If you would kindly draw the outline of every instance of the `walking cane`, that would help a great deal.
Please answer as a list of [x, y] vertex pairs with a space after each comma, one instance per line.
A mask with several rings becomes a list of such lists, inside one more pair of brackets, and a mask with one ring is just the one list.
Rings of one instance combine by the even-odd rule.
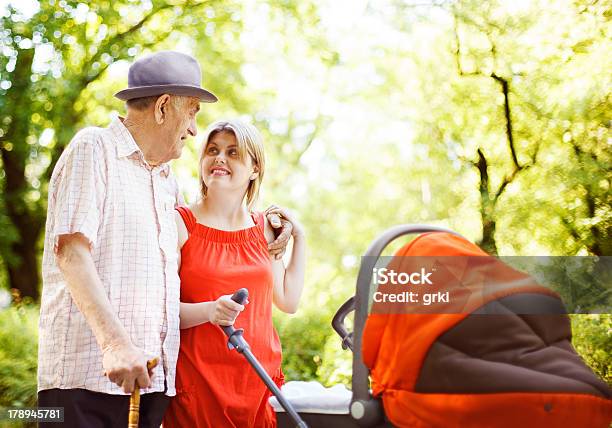
[[[139, 422], [140, 391], [140, 387], [136, 384], [134, 389], [131, 395], [130, 400], [128, 420], [128, 428], [138, 428]], [[158, 363], [158, 358], [153, 358], [147, 362], [147, 370], [152, 370]]]
[[[243, 329], [236, 330], [233, 326], [220, 326], [228, 337], [228, 345], [229, 349], [235, 349], [244, 356], [270, 391], [274, 394], [281, 405], [290, 416], [298, 428], [308, 428], [307, 424], [302, 420], [289, 401], [286, 400], [281, 391], [267, 373], [253, 354], [249, 345], [243, 337]], [[248, 289], [242, 288], [232, 295], [231, 299], [237, 303], [244, 304], [248, 296]]]

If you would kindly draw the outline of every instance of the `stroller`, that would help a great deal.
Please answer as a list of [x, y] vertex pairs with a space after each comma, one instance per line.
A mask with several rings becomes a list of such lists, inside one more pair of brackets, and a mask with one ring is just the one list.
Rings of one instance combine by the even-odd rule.
[[[342, 347], [353, 351], [352, 393], [341, 408], [330, 410], [322, 394], [322, 411], [318, 411], [312, 400], [308, 409], [295, 408], [310, 427], [495, 427], [609, 427], [612, 420], [612, 391], [584, 363], [572, 347], [569, 318], [558, 295], [490, 256], [458, 234], [443, 228], [421, 225], [401, 225], [389, 229], [373, 241], [362, 260], [357, 280], [356, 294], [341, 306], [332, 320], [332, 326], [342, 339]], [[465, 297], [460, 311], [443, 303], [422, 313], [400, 313], [372, 303], [372, 273], [384, 249], [395, 239], [408, 234], [419, 234], [416, 238], [399, 250], [389, 264], [399, 270], [410, 270], [414, 266], [403, 266], [410, 258], [428, 256], [459, 260], [464, 277], [454, 285], [441, 285], [439, 291], [458, 289]], [[297, 426], [289, 415], [273, 403], [280, 428]], [[354, 310], [354, 332], [349, 332], [343, 321]], [[449, 272], [458, 270], [455, 266], [447, 266]]]

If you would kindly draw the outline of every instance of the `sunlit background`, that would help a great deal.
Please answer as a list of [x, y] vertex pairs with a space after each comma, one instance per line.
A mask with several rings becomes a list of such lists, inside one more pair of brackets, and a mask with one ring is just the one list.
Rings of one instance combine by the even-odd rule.
[[[611, 96], [611, 3], [586, 0], [429, 1], [367, 0], [172, 1], [0, 1], [0, 148], [2, 155], [0, 206], [0, 282], [4, 289], [19, 289], [22, 296], [38, 298], [48, 176], [52, 165], [76, 131], [85, 126], [105, 126], [125, 108], [112, 94], [127, 86], [127, 70], [133, 59], [155, 50], [172, 49], [195, 55], [203, 68], [203, 85], [219, 96], [220, 102], [204, 106], [198, 120], [199, 132], [172, 166], [187, 202], [197, 198], [197, 156], [206, 126], [219, 118], [238, 117], [255, 124], [265, 137], [268, 163], [259, 209], [273, 202], [293, 209], [307, 229], [309, 251], [306, 287], [300, 311], [295, 316], [275, 315], [285, 351], [284, 367], [289, 378], [315, 378], [327, 384], [350, 377], [350, 356], [342, 351], [328, 324], [334, 312], [354, 291], [358, 262], [371, 240], [388, 228], [399, 223], [424, 223], [451, 227], [495, 255], [611, 255]], [[604, 349], [612, 349], [609, 336]]]

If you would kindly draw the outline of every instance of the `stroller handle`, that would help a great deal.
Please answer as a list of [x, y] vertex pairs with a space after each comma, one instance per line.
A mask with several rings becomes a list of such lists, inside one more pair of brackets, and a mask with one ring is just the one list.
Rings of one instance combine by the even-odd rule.
[[[270, 377], [264, 368], [253, 354], [249, 345], [243, 337], [243, 329], [236, 330], [232, 325], [228, 326], [220, 326], [228, 337], [228, 349], [234, 349], [244, 356], [268, 389], [274, 394], [281, 405], [293, 420], [297, 428], [308, 428], [307, 424], [304, 422], [288, 400], [284, 397], [281, 390]], [[237, 303], [244, 304], [248, 297], [248, 290], [245, 288], [241, 288], [232, 295], [231, 299]]]
[[248, 290], [245, 288], [241, 288], [234, 293], [231, 298], [233, 301], [239, 304], [244, 304], [248, 297]]
[[452, 230], [441, 227], [418, 224], [406, 224], [392, 227], [381, 234], [370, 245], [362, 259], [356, 286], [356, 294], [354, 298], [355, 312], [353, 345], [353, 366], [352, 387], [353, 395], [352, 402], [359, 401], [368, 402], [371, 398], [369, 388], [369, 371], [362, 359], [362, 336], [364, 327], [368, 315], [372, 270], [383, 251], [390, 243], [401, 236], [431, 232], [443, 232], [461, 236]]
[[[245, 288], [241, 288], [232, 295], [231, 300], [239, 304], [244, 304], [248, 297], [248, 290]], [[228, 326], [220, 326], [227, 336], [231, 337], [236, 331], [232, 325]]]
[[349, 332], [344, 323], [346, 316], [351, 312], [355, 310], [355, 298], [351, 297], [340, 307], [334, 316], [332, 320], [332, 327], [341, 338], [342, 340], [342, 349], [349, 349], [353, 352], [353, 332]]

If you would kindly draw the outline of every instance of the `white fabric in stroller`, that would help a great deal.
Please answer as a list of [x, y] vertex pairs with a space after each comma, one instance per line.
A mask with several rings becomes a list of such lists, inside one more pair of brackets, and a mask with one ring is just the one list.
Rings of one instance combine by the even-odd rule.
[[[339, 414], [348, 414], [352, 393], [342, 384], [335, 385], [331, 388], [327, 388], [315, 381], [303, 382], [305, 381], [290, 381], [283, 385], [281, 390], [286, 399], [290, 402], [298, 413]], [[276, 412], [284, 412], [284, 410], [274, 395], [268, 400]]]

